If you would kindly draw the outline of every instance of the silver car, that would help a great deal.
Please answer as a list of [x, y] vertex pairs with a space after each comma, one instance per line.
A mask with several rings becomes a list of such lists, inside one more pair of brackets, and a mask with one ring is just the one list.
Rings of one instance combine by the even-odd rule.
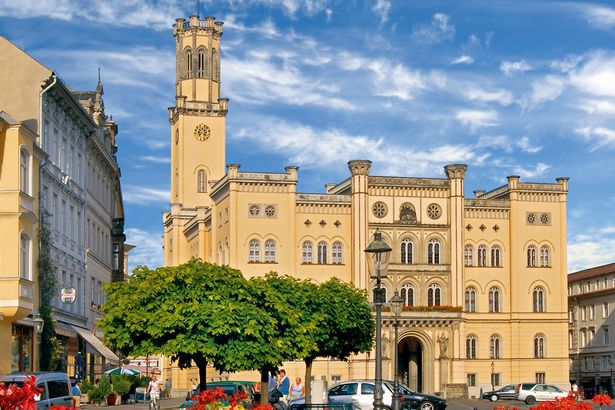
[[538, 401], [551, 401], [560, 398], [567, 397], [568, 393], [556, 386], [547, 384], [527, 383], [518, 384], [516, 399], [523, 401], [530, 405]]

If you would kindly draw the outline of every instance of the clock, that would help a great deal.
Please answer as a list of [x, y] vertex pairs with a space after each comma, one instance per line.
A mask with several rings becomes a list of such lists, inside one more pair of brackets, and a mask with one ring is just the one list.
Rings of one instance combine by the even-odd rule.
[[194, 131], [194, 135], [196, 139], [200, 141], [204, 141], [208, 139], [210, 136], [211, 132], [210, 128], [206, 125], [202, 123], [198, 125], [197, 125]]

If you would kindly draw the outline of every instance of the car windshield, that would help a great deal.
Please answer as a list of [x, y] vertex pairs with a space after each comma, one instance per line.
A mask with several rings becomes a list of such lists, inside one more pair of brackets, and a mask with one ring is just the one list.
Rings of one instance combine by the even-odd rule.
[[[414, 393], [405, 386], [402, 384], [398, 384], [399, 388], [399, 391], [404, 395], [413, 395]], [[383, 383], [391, 392], [393, 392], [394, 388], [393, 383], [388, 381]]]
[[0, 383], [1, 383], [7, 386], [11, 384], [15, 384], [18, 387], [22, 388], [24, 383], [25, 382], [16, 380], [17, 381], [0, 381]]

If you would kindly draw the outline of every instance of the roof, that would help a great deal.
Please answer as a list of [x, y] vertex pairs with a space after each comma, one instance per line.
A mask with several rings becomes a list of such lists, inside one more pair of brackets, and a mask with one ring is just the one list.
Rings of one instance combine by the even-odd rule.
[[602, 276], [603, 275], [615, 273], [615, 263], [612, 263], [604, 265], [572, 273], [568, 275], [568, 282], [580, 280]]

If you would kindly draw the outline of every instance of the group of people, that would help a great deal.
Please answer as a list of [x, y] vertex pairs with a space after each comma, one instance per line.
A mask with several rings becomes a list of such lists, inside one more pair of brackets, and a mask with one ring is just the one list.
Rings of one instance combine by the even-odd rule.
[[269, 393], [270, 399], [273, 403], [280, 402], [292, 408], [303, 408], [305, 404], [305, 388], [300, 377], [296, 377], [295, 382], [291, 384], [290, 380], [284, 369], [280, 369], [277, 374], [271, 373], [269, 377]]

